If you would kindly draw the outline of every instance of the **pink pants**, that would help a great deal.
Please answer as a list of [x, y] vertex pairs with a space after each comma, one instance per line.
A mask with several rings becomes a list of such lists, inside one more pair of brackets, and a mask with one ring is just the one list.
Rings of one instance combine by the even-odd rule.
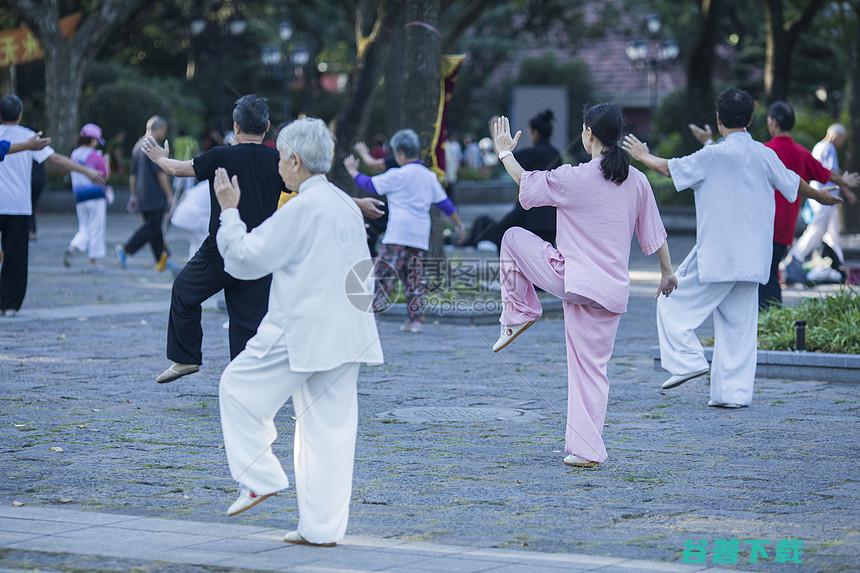
[[507, 231], [502, 240], [500, 254], [500, 276], [503, 311], [499, 321], [504, 325], [515, 325], [541, 318], [542, 310], [535, 286], [563, 300], [568, 369], [568, 406], [565, 439], [565, 451], [587, 460], [604, 462], [608, 455], [601, 437], [607, 408], [609, 387], [607, 366], [612, 354], [615, 338], [621, 315], [609, 311], [590, 299], [564, 291], [564, 257], [558, 250], [532, 233], [522, 228], [514, 227]]

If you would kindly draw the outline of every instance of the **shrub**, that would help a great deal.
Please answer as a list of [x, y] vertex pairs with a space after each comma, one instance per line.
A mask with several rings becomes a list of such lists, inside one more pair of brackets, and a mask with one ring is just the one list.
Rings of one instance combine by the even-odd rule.
[[170, 118], [170, 104], [158, 92], [144, 84], [132, 84], [119, 81], [98, 87], [85, 104], [81, 118], [82, 122], [95, 122], [103, 128], [107, 140], [125, 130], [127, 152], [144, 132], [147, 119], [154, 115], [161, 115]]
[[795, 320], [806, 320], [806, 349], [810, 351], [837, 353], [860, 354], [860, 293], [855, 289], [847, 287], [835, 295], [814, 299], [808, 299], [793, 307], [772, 307], [761, 313], [759, 318], [758, 341], [759, 348], [765, 350], [795, 350]]

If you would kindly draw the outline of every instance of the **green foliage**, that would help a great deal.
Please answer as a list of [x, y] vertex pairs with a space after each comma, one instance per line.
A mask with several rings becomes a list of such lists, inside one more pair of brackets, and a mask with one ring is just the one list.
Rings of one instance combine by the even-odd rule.
[[650, 183], [656, 199], [661, 206], [672, 205], [685, 205], [689, 206], [694, 204], [694, 196], [692, 191], [688, 190], [677, 192], [671, 179], [650, 169], [645, 169], [642, 165], [637, 165], [646, 175]]
[[129, 148], [144, 131], [146, 120], [153, 115], [163, 115], [170, 120], [171, 112], [170, 102], [157, 91], [144, 84], [131, 84], [121, 80], [98, 87], [87, 100], [81, 117], [82, 121], [97, 123], [105, 128], [105, 137], [110, 138], [124, 130], [126, 134], [126, 144]]
[[766, 350], [794, 350], [795, 338], [795, 320], [806, 320], [806, 346], [809, 351], [836, 353], [860, 354], [860, 293], [852, 288], [846, 288], [832, 296], [805, 300], [795, 307], [772, 307], [759, 316], [758, 341], [759, 348]]

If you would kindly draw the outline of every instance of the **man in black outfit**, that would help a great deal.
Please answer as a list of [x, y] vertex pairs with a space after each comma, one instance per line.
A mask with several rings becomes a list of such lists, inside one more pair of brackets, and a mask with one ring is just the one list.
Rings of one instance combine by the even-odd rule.
[[155, 381], [166, 383], [198, 371], [202, 360], [202, 345], [201, 306], [204, 301], [223, 289], [229, 318], [229, 338], [231, 359], [236, 357], [254, 334], [267, 311], [271, 276], [251, 281], [237, 280], [225, 272], [223, 260], [217, 248], [216, 237], [219, 226], [220, 207], [214, 193], [214, 175], [217, 168], [224, 168], [230, 177], [236, 175], [243, 194], [237, 207], [249, 231], [260, 224], [276, 211], [281, 191], [286, 191], [278, 171], [279, 155], [277, 151], [261, 144], [270, 127], [268, 107], [264, 99], [253, 95], [246, 95], [237, 100], [233, 111], [234, 129], [237, 143], [232, 146], [217, 146], [189, 161], [169, 160], [169, 145], [162, 147], [151, 137], [143, 142], [143, 151], [167, 173], [176, 176], [194, 176], [199, 180], [209, 180], [211, 212], [208, 236], [198, 251], [178, 275], [173, 284], [167, 343], [167, 356], [173, 363]]

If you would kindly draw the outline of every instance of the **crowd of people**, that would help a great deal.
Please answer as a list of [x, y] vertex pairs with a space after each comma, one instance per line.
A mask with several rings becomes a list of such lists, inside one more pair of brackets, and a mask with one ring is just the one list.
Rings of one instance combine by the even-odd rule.
[[[338, 188], [327, 177], [334, 163], [334, 136], [322, 120], [303, 117], [279, 128], [271, 146], [269, 109], [265, 99], [250, 94], [237, 99], [232, 113], [234, 140], [201, 152], [186, 140], [172, 157], [165, 118], [152, 117], [133, 151], [129, 169], [131, 203], [143, 223], [115, 252], [120, 265], [148, 243], [157, 269], [170, 267], [162, 227], [177, 192], [194, 202], [174, 221], [196, 237], [190, 259], [173, 281], [166, 335], [167, 368], [155, 377], [163, 385], [198, 372], [203, 362], [201, 304], [223, 290], [229, 319], [229, 364], [220, 378], [219, 399], [226, 457], [240, 493], [226, 513], [239, 515], [289, 486], [287, 476], [271, 448], [277, 434], [273, 419], [291, 397], [296, 417], [294, 459], [299, 512], [298, 529], [284, 536], [287, 543], [332, 546], [343, 538], [347, 526], [357, 430], [357, 381], [361, 364], [382, 364], [383, 353], [373, 312], [386, 308], [396, 282], [404, 284], [409, 317], [402, 330], [420, 332], [432, 207], [448, 214], [462, 243], [467, 232], [438, 175], [420, 161], [422, 143], [413, 129], [403, 129], [369, 147], [359, 141], [343, 163], [360, 197]], [[590, 159], [578, 165], [564, 163], [551, 144], [552, 112], [539, 113], [529, 124], [530, 148], [517, 151], [522, 132], [512, 133], [506, 116], [491, 119], [491, 155], [518, 187], [517, 205], [500, 221], [481, 231], [499, 245], [502, 310], [494, 353], [506, 349], [542, 317], [537, 288], [562, 300], [568, 372], [568, 402], [564, 464], [594, 468], [608, 459], [603, 437], [609, 390], [607, 370], [620, 320], [628, 308], [630, 246], [635, 234], [645, 255], [656, 255], [660, 271], [656, 325], [667, 390], [710, 373], [710, 407], [741, 408], [752, 403], [755, 372], [758, 308], [780, 301], [778, 272], [781, 262], [790, 273], [822, 240], [838, 251], [838, 218], [832, 210], [860, 183], [860, 176], [839, 172], [834, 150], [844, 141], [844, 128], [835, 124], [811, 154], [791, 139], [795, 111], [782, 101], [767, 110], [771, 141], [761, 145], [749, 133], [755, 101], [743, 90], [729, 88], [717, 97], [715, 115], [719, 142], [709, 128], [690, 127], [704, 147], [691, 155], [670, 159], [657, 157], [635, 135], [625, 135], [622, 111], [612, 103], [597, 104], [584, 111], [581, 142]], [[86, 252], [93, 269], [104, 255], [109, 163], [97, 149], [105, 142], [99, 125], [85, 124], [70, 158], [55, 153], [48, 140], [20, 125], [24, 105], [16, 96], [0, 99], [0, 229], [5, 257], [0, 275], [0, 309], [9, 317], [21, 307], [26, 289], [31, 165], [47, 161], [71, 173], [79, 225], [64, 259]], [[670, 258], [666, 232], [648, 177], [630, 164], [630, 157], [671, 179], [677, 191], [694, 190], [697, 230], [696, 244], [675, 271]], [[789, 252], [802, 196], [816, 204], [807, 234]], [[710, 364], [694, 331], [711, 315], [715, 326], [715, 350]], [[367, 308], [356, 303], [345, 283], [352, 276], [373, 301]], [[455, 165], [474, 160], [474, 147], [452, 148], [445, 151]], [[359, 278], [354, 271], [373, 259], [374, 273]], [[373, 224], [388, 215], [384, 229]]]

